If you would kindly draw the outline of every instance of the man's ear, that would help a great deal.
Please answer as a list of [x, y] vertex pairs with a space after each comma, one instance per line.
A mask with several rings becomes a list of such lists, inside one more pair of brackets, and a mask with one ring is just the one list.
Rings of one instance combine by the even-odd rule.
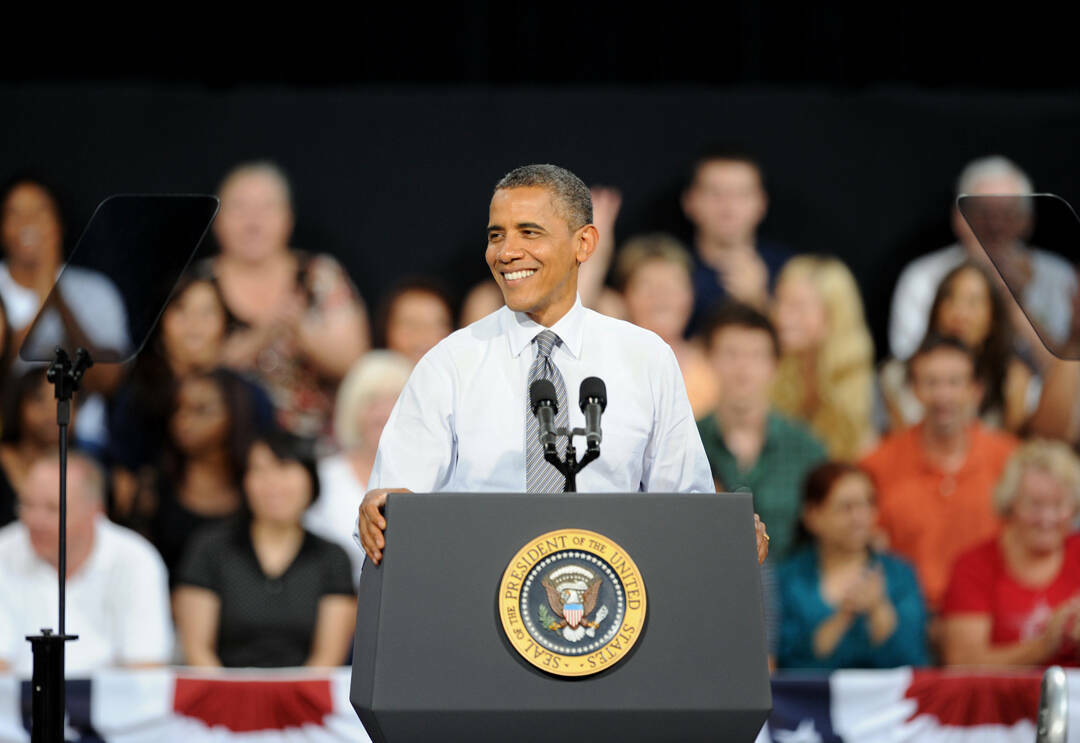
[[575, 235], [575, 256], [576, 260], [579, 265], [585, 263], [591, 257], [595, 250], [599, 239], [599, 234], [597, 229], [594, 225], [590, 224], [579, 229]]

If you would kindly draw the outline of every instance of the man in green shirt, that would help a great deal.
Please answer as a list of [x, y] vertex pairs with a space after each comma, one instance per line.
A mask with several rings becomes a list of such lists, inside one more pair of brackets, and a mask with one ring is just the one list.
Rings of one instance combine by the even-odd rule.
[[809, 470], [827, 458], [824, 446], [807, 428], [771, 409], [770, 390], [776, 372], [779, 350], [775, 329], [763, 314], [749, 306], [730, 303], [720, 308], [706, 323], [704, 334], [709, 360], [720, 384], [720, 399], [712, 413], [698, 421], [698, 427], [712, 470], [721, 490], [731, 491], [748, 490], [753, 494], [755, 509], [769, 526], [771, 555], [774, 561], [782, 561], [791, 551], [800, 515], [803, 479]]

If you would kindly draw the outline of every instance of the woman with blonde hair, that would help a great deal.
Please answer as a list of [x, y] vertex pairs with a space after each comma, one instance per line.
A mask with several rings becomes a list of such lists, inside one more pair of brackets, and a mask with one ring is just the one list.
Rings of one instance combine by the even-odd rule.
[[778, 275], [772, 315], [779, 335], [782, 355], [773, 392], [775, 406], [782, 412], [805, 421], [825, 443], [830, 456], [835, 459], [852, 460], [872, 446], [875, 438], [872, 419], [874, 377], [872, 340], [865, 321], [861, 297], [854, 277], [843, 262], [832, 256], [803, 255], [790, 259]]

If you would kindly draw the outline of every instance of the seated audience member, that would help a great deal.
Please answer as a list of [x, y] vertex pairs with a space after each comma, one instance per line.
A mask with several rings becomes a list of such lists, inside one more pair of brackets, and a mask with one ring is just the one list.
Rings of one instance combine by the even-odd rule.
[[699, 344], [685, 339], [684, 334], [693, 311], [692, 258], [678, 241], [664, 233], [633, 237], [622, 246], [616, 261], [616, 281], [622, 292], [627, 311], [626, 320], [654, 332], [673, 349], [681, 370], [695, 417], [700, 417], [714, 409], [717, 395], [715, 376]]
[[994, 505], [1005, 523], [1001, 533], [957, 558], [943, 605], [945, 662], [951, 665], [1080, 665], [1080, 537], [1073, 529], [1080, 506], [1080, 464], [1070, 449], [1060, 442], [1035, 440], [1021, 446], [1010, 458], [994, 495]]
[[[889, 325], [889, 339], [892, 356], [904, 360], [912, 354], [926, 330], [935, 292], [944, 276], [952, 269], [969, 259], [981, 263], [994, 272], [987, 255], [955, 204], [951, 213], [952, 227], [959, 242], [913, 260], [901, 273], [893, 294]], [[1071, 265], [1053, 254], [1024, 245], [1022, 234], [1017, 239], [1016, 274], [1009, 278], [1014, 287], [1022, 287], [1023, 305], [1057, 341], [1063, 341], [1068, 337], [1072, 320], [1072, 307], [1077, 288], [1077, 279]], [[1015, 194], [1028, 195], [1032, 193], [1031, 180], [1016, 164], [1001, 156], [990, 156], [971, 161], [961, 173], [956, 186], [957, 195]], [[1006, 293], [1003, 297], [1014, 321], [1014, 329], [1028, 344], [1032, 340], [1024, 333], [1031, 325], [1022, 318], [1015, 301]]]
[[229, 369], [189, 374], [178, 381], [170, 398], [167, 430], [156, 464], [140, 469], [130, 521], [145, 532], [160, 552], [172, 578], [192, 535], [207, 525], [221, 522], [239, 511], [242, 500], [238, 483], [242, 457], [251, 440], [260, 429], [253, 411], [256, 401], [249, 384]]
[[[45, 368], [30, 368], [11, 380], [4, 390], [3, 434], [0, 438], [0, 526], [16, 519], [17, 494], [23, 489], [30, 469], [37, 460], [58, 452], [59, 430], [56, 420], [56, 404], [53, 385], [47, 381]], [[77, 418], [78, 400], [76, 395], [72, 409], [72, 429]]]
[[806, 255], [793, 258], [782, 269], [776, 283], [773, 315], [782, 354], [773, 393], [777, 409], [794, 418], [804, 421], [825, 444], [831, 458], [849, 461], [873, 447], [876, 435], [872, 419], [874, 392], [873, 343], [864, 317], [862, 301], [854, 278], [844, 263], [834, 257]]
[[377, 311], [375, 324], [376, 334], [375, 345], [399, 354], [415, 364], [423, 355], [454, 330], [454, 314], [450, 298], [437, 280], [415, 277], [398, 282], [385, 296]]
[[[64, 646], [66, 675], [79, 677], [107, 667], [161, 665], [170, 660], [173, 644], [165, 567], [154, 548], [139, 535], [107, 520], [103, 515], [105, 480], [97, 463], [75, 451], [68, 456], [66, 630], [80, 639]], [[0, 528], [0, 649], [0, 668], [28, 678], [32, 671], [31, 647], [24, 636], [39, 633], [42, 626], [56, 629], [57, 606], [59, 459], [47, 456], [36, 461], [27, 474], [25, 486], [19, 497], [19, 521]]]
[[[55, 283], [65, 260], [63, 244], [65, 232], [60, 202], [54, 190], [39, 179], [28, 175], [16, 175], [0, 191], [0, 246], [3, 256], [0, 266], [0, 299], [4, 302], [8, 322], [14, 335], [14, 351], [18, 351], [32, 327], [33, 322]], [[51, 297], [52, 309], [43, 316], [33, 339], [34, 353], [50, 356], [55, 344], [113, 351], [122, 355], [130, 351], [126, 307], [117, 289], [106, 275], [78, 266], [64, 268], [62, 288]], [[87, 370], [82, 383], [83, 397], [82, 414], [75, 428], [76, 434], [85, 447], [101, 452], [106, 444], [105, 402], [102, 396], [88, 393], [110, 393], [121, 380], [124, 371], [119, 364], [98, 364]], [[23, 362], [14, 358], [14, 370], [18, 375], [29, 367]]]
[[242, 478], [245, 506], [240, 519], [206, 528], [190, 541], [174, 595], [177, 624], [187, 663], [194, 666], [258, 667], [335, 666], [345, 662], [352, 636], [356, 607], [349, 559], [342, 548], [305, 530], [300, 523], [304, 512], [320, 494], [315, 462], [306, 450], [311, 446], [286, 434], [271, 433], [255, 440], [248, 453]]
[[[182, 278], [145, 347], [137, 358], [129, 378], [114, 394], [109, 411], [109, 446], [107, 451], [112, 477], [112, 515], [122, 523], [134, 518], [133, 526], [142, 518], [132, 513], [137, 486], [136, 474], [144, 468], [157, 463], [166, 441], [177, 381], [193, 374], [205, 374], [218, 366], [226, 334], [231, 320], [216, 283], [208, 272], [194, 271]], [[260, 428], [266, 428], [274, 418], [272, 405], [264, 390], [253, 381], [247, 381], [254, 405], [246, 414], [254, 416], [253, 422]]]
[[268, 390], [275, 406], [279, 423], [294, 434], [312, 437], [328, 434], [335, 386], [369, 345], [366, 310], [342, 267], [329, 255], [308, 253], [289, 249], [293, 220], [290, 186], [282, 171], [270, 162], [242, 164], [228, 173], [218, 190], [222, 205], [213, 227], [222, 252], [211, 263], [227, 307], [238, 322], [225, 341], [222, 360], [229, 366], [254, 373]]
[[761, 168], [753, 157], [737, 151], [718, 149], [703, 154], [693, 163], [687, 186], [682, 195], [682, 210], [694, 229], [695, 266], [693, 283], [695, 299], [694, 326], [705, 320], [710, 310], [728, 298], [763, 309], [768, 300], [770, 283], [790, 254], [786, 248], [758, 238], [757, 231], [767, 211], [768, 200]]
[[771, 537], [769, 556], [772, 561], [782, 561], [790, 553], [800, 510], [800, 484], [808, 471], [826, 458], [824, 447], [805, 427], [770, 408], [769, 390], [775, 376], [778, 356], [778, 342], [772, 325], [764, 315], [747, 305], [731, 303], [718, 308], [703, 330], [709, 361], [719, 381], [720, 395], [714, 412], [698, 421], [698, 427], [715, 479], [728, 491], [748, 490], [753, 493], [755, 511], [768, 526]]
[[461, 307], [458, 327], [465, 327], [500, 309], [504, 304], [502, 293], [497, 283], [492, 279], [485, 279], [472, 287], [466, 294]]
[[[979, 412], [980, 419], [989, 426], [1016, 432], [1024, 425], [1038, 404], [1039, 384], [1030, 367], [1017, 355], [1013, 343], [1010, 317], [996, 280], [988, 274], [983, 264], [967, 260], [948, 273], [938, 288], [930, 313], [929, 333], [956, 336], [975, 352], [976, 374], [983, 389]], [[903, 361], [893, 359], [883, 364], [880, 375], [881, 385], [893, 430], [915, 424], [922, 416], [922, 408], [911, 389]]]
[[334, 416], [336, 440], [342, 450], [339, 454], [319, 460], [318, 467], [320, 497], [305, 514], [304, 525], [308, 530], [343, 547], [352, 561], [354, 579], [358, 581], [364, 558], [364, 552], [357, 548], [352, 536], [361, 500], [367, 490], [367, 484], [374, 462], [382, 430], [411, 372], [412, 365], [406, 358], [389, 351], [371, 351], [364, 356], [346, 376], [339, 387]]
[[975, 414], [983, 391], [976, 375], [974, 355], [963, 342], [953, 337], [930, 335], [908, 363], [912, 387], [925, 412], [922, 422], [887, 438], [861, 462], [874, 481], [878, 495], [879, 521], [891, 549], [914, 564], [929, 608], [935, 611], [939, 608], [953, 562], [959, 554], [997, 533], [1000, 524], [991, 503], [991, 492], [1017, 442], [1012, 436], [989, 429], [979, 422]]
[[781, 620], [779, 667], [808, 669], [877, 668], [927, 664], [925, 607], [913, 569], [902, 559], [872, 550], [875, 516], [874, 489], [869, 477], [854, 464], [830, 461], [815, 468], [805, 479], [801, 521], [808, 543], [780, 568]]

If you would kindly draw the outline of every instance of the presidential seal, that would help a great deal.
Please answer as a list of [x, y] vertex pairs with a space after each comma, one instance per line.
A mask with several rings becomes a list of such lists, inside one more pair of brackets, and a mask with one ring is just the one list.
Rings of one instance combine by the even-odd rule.
[[514, 649], [531, 664], [544, 671], [561, 676], [584, 676], [602, 671], [619, 662], [635, 644], [642, 631], [646, 613], [646, 596], [644, 582], [634, 562], [620, 546], [601, 534], [581, 529], [562, 529], [538, 536], [523, 546], [510, 562], [503, 575], [498, 596], [498, 610], [504, 631]]

